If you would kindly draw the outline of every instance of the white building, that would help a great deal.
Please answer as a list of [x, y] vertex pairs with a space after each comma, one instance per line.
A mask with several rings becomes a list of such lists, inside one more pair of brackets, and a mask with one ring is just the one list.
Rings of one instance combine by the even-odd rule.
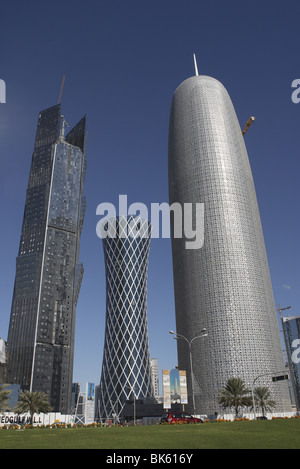
[[6, 363], [6, 341], [5, 343], [4, 339], [0, 338], [0, 363]]
[[150, 360], [150, 364], [151, 380], [152, 378], [154, 396], [157, 400], [159, 397], [159, 379], [158, 364], [158, 360], [155, 358], [151, 358]]

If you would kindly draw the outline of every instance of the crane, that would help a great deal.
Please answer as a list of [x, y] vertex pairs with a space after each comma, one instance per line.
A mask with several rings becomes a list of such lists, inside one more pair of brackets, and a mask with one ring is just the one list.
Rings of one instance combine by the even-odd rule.
[[256, 118], [252, 116], [252, 117], [249, 118], [247, 122], [243, 131], [242, 130], [242, 135], [245, 135], [246, 132], [250, 126], [251, 126], [255, 119]]
[[60, 91], [58, 102], [59, 105], [61, 100], [63, 88], [65, 79], [65, 75], [63, 75], [62, 82], [61, 86]]

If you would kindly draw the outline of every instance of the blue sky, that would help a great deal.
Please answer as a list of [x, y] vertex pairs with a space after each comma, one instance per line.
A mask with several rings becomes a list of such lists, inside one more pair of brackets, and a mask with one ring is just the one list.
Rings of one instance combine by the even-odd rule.
[[[0, 104], [0, 193], [1, 215], [0, 248], [0, 337], [7, 338], [16, 261], [38, 112], [57, 103], [62, 77], [66, 75], [62, 99], [63, 113], [71, 127], [86, 113], [88, 126], [87, 157], [88, 165], [85, 187], [87, 209], [81, 243], [80, 258], [86, 268], [77, 310], [74, 372], [73, 381], [99, 383], [102, 360], [105, 319], [105, 282], [102, 242], [96, 235], [96, 206], [104, 201], [117, 204], [119, 194], [128, 194], [128, 203], [143, 202], [149, 207], [152, 202], [168, 202], [167, 146], [170, 105], [174, 91], [183, 80], [194, 74], [193, 53], [197, 55], [199, 73], [211, 76], [221, 81], [229, 92], [242, 128], [251, 115], [257, 118], [245, 138], [256, 187], [276, 304], [293, 305], [290, 314], [300, 314], [299, 283], [299, 168], [300, 105], [292, 102], [292, 81], [300, 77], [299, 46], [299, 25], [300, 3], [296, 0], [243, 2], [232, 0], [225, 1], [175, 0], [111, 0], [25, 1], [3, 0], [0, 9], [0, 79], [5, 80], [7, 89], [6, 104]], [[159, 369], [174, 367], [177, 363], [176, 343], [167, 332], [175, 327], [171, 248], [169, 239], [153, 239], [151, 243], [148, 278], [148, 319], [151, 356], [159, 359]]]

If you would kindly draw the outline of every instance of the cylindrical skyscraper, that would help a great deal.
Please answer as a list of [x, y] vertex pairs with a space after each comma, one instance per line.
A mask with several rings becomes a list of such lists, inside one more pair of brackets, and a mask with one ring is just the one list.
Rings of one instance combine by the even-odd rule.
[[149, 222], [138, 217], [129, 216], [110, 219], [105, 223], [104, 228], [108, 235], [103, 240], [106, 277], [106, 319], [105, 338], [99, 398], [98, 416], [102, 419], [112, 418], [113, 414], [119, 418], [122, 414], [124, 406], [126, 400], [153, 396], [153, 392], [150, 368], [150, 359], [148, 337], [147, 312], [147, 274], [151, 232]]
[[[169, 135], [169, 191], [170, 203], [204, 203], [204, 243], [201, 249], [186, 249], [185, 239], [172, 237], [172, 247], [177, 332], [191, 341], [205, 326], [209, 337], [196, 339], [192, 343], [194, 386], [197, 413], [213, 415], [221, 411], [217, 402], [218, 392], [230, 377], [241, 377], [249, 388], [258, 376], [265, 375], [255, 382], [256, 386], [268, 386], [277, 404], [277, 410], [291, 411], [287, 382], [273, 383], [269, 374], [284, 371], [284, 364], [266, 252], [254, 184], [242, 132], [232, 103], [226, 90], [220, 82], [210, 77], [197, 75], [186, 80], [175, 91], [171, 109]], [[178, 364], [180, 369], [187, 370], [189, 401], [191, 405], [192, 384], [188, 344], [183, 340], [178, 339]]]

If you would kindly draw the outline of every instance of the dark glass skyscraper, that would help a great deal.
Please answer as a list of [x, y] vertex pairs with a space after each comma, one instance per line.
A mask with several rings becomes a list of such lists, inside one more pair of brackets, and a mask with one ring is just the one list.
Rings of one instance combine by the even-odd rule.
[[276, 402], [278, 411], [291, 411], [287, 382], [271, 383], [270, 374], [284, 371], [284, 364], [269, 269], [255, 188], [243, 135], [232, 102], [224, 86], [214, 78], [197, 75], [186, 80], [176, 89], [171, 106], [169, 137], [169, 192], [171, 205], [177, 201], [183, 208], [185, 203], [204, 203], [204, 245], [199, 249], [186, 249], [185, 239], [172, 236], [172, 248], [177, 332], [191, 341], [203, 328], [207, 329], [208, 337], [195, 339], [192, 344], [193, 370], [190, 369], [189, 349], [184, 340], [178, 340], [178, 368], [187, 371], [189, 398], [191, 404], [193, 381], [197, 413], [213, 415], [222, 411], [218, 404], [218, 393], [230, 377], [241, 377], [249, 388], [257, 377], [263, 375], [255, 385], [269, 387]]
[[[111, 219], [106, 222], [108, 231], [116, 236], [108, 236], [103, 239], [106, 277], [106, 316], [105, 339], [100, 387], [98, 415], [101, 419], [111, 418], [114, 414], [120, 418], [126, 400], [153, 396], [153, 391], [150, 368], [150, 359], [148, 339], [147, 312], [147, 282], [148, 260], [150, 244], [150, 226], [148, 222], [137, 217], [130, 216]], [[137, 232], [146, 234], [146, 236], [136, 236]]]
[[79, 262], [79, 245], [85, 210], [85, 199], [83, 195], [83, 186], [86, 168], [85, 148], [86, 134], [86, 121], [85, 117], [64, 137], [66, 123], [61, 113], [61, 106], [59, 104], [43, 111], [39, 115], [36, 136], [28, 184], [20, 244], [16, 265], [16, 273], [8, 337], [8, 351], [7, 382], [20, 384], [22, 389], [46, 392], [53, 410], [65, 413], [70, 412], [71, 402], [76, 306], [84, 267]]

